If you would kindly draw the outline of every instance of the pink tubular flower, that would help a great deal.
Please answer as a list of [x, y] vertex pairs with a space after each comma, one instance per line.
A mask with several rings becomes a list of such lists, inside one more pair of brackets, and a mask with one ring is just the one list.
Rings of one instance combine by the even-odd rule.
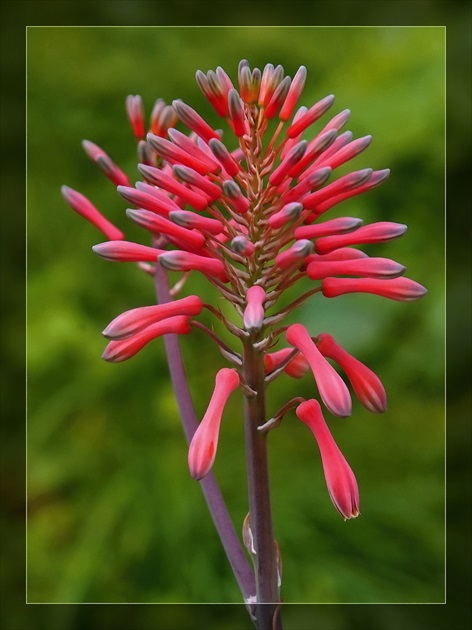
[[159, 255], [166, 251], [147, 246], [137, 244], [132, 242], [121, 240], [115, 241], [110, 241], [98, 244], [92, 247], [93, 252], [101, 258], [114, 262], [157, 262]]
[[288, 222], [299, 218], [303, 209], [303, 205], [297, 202], [293, 202], [285, 205], [281, 210], [270, 216], [268, 222], [271, 228], [276, 229], [282, 227]]
[[143, 102], [141, 96], [137, 95], [129, 95], [126, 100], [126, 106], [128, 117], [132, 127], [135, 137], [139, 140], [143, 138], [145, 133], [144, 110]]
[[225, 281], [227, 280], [224, 265], [220, 260], [201, 256], [188, 252], [176, 250], [172, 251], [167, 251], [159, 255], [159, 263], [168, 270], [175, 271], [186, 271], [197, 270], [206, 275], [215, 276]]
[[387, 280], [368, 278], [325, 278], [322, 282], [322, 291], [324, 296], [330, 298], [336, 297], [344, 294], [360, 292], [373, 294], [399, 301], [413, 301], [422, 297], [427, 293], [427, 289], [418, 283], [408, 278], [401, 277]]
[[62, 186], [61, 191], [64, 198], [71, 208], [100, 230], [105, 236], [111, 240], [120, 240], [124, 238], [123, 233], [104, 217], [96, 207], [82, 194], [66, 186]]
[[221, 420], [225, 405], [230, 395], [238, 386], [240, 381], [238, 373], [234, 369], [222, 368], [217, 372], [215, 380], [215, 387], [206, 412], [195, 433], [191, 441], [188, 454], [188, 463], [192, 479], [199, 480], [206, 476], [212, 467], [215, 460]]
[[378, 222], [360, 228], [351, 233], [333, 236], [327, 236], [319, 239], [316, 243], [316, 249], [317, 253], [322, 254], [328, 253], [333, 250], [349, 245], [358, 244], [382, 243], [399, 237], [404, 234], [407, 229], [406, 225], [390, 222]]
[[127, 176], [111, 159], [99, 146], [87, 140], [83, 140], [82, 145], [85, 151], [92, 161], [95, 162], [110, 181], [116, 185], [120, 185], [129, 186], [129, 180]]
[[167, 334], [187, 334], [191, 332], [191, 327], [189, 324], [189, 317], [183, 316], [175, 316], [157, 322], [146, 327], [135, 334], [124, 339], [110, 341], [101, 357], [108, 362], [116, 363], [124, 361], [132, 357], [144, 347], [148, 343], [152, 340], [160, 336]]
[[307, 225], [296, 228], [294, 234], [296, 238], [305, 238], [310, 239], [330, 235], [343, 234], [356, 229], [362, 224], [362, 219], [347, 217], [343, 217], [330, 220], [317, 224], [311, 225]]
[[194, 192], [174, 178], [168, 175], [161, 170], [147, 165], [140, 164], [138, 168], [141, 174], [148, 182], [184, 199], [190, 205], [197, 210], [203, 210], [209, 205], [206, 197], [201, 194]]
[[204, 120], [195, 110], [180, 100], [174, 100], [172, 104], [180, 120], [198, 135], [208, 141], [212, 138], [216, 138], [219, 139], [219, 136]]
[[285, 101], [279, 113], [279, 119], [285, 122], [288, 121], [291, 116], [295, 106], [303, 90], [306, 79], [307, 71], [305, 66], [300, 66], [292, 81]]
[[125, 339], [141, 331], [150, 325], [168, 318], [180, 315], [184, 315], [189, 317], [198, 315], [202, 312], [203, 305], [202, 300], [197, 296], [194, 295], [163, 304], [135, 308], [127, 311], [115, 318], [105, 329], [102, 334], [106, 337], [112, 340], [116, 340]]
[[275, 265], [282, 269], [286, 269], [295, 264], [301, 264], [304, 258], [312, 252], [313, 248], [313, 244], [310, 240], [302, 239], [296, 241], [290, 248], [277, 255], [275, 259]]
[[290, 138], [296, 137], [310, 126], [324, 114], [332, 105], [335, 99], [334, 95], [329, 95], [314, 105], [302, 116], [288, 128], [286, 135]]
[[205, 242], [205, 238], [203, 234], [197, 230], [184, 228], [169, 220], [146, 210], [141, 210], [127, 209], [126, 213], [129, 218], [142, 227], [151, 231], [157, 234], [163, 234], [177, 239], [188, 247], [198, 249], [202, 247]]
[[317, 254], [312, 254], [306, 258], [306, 263], [316, 262], [341, 261], [357, 259], [364, 258], [368, 258], [367, 254], [361, 250], [354, 249], [354, 248], [347, 247], [334, 250], [333, 251], [323, 255]]
[[389, 259], [383, 258], [371, 258], [367, 257], [357, 259], [321, 262], [319, 260], [309, 263], [307, 269], [307, 275], [310, 279], [315, 280], [321, 279], [337, 275], [348, 275], [363, 276], [373, 278], [394, 278], [403, 274], [406, 269], [403, 265]]
[[224, 226], [221, 221], [195, 214], [194, 212], [182, 210], [172, 211], [169, 214], [169, 219], [178, 225], [190, 229], [194, 228], [201, 231], [207, 232], [214, 235], [220, 234], [224, 230]]
[[153, 194], [129, 187], [119, 186], [118, 185], [117, 190], [124, 199], [135, 206], [141, 208], [166, 216], [173, 210], [180, 210], [179, 206], [172, 200], [163, 196], [162, 194], [157, 195]]
[[356, 479], [350, 467], [333, 438], [323, 417], [318, 401], [311, 399], [300, 404], [296, 410], [297, 417], [309, 427], [317, 442], [321, 457], [326, 483], [330, 497], [335, 507], [345, 520], [357, 517], [360, 513], [359, 508], [359, 492]]
[[244, 311], [243, 320], [246, 331], [253, 333], [257, 332], [261, 329], [265, 315], [263, 305], [266, 298], [266, 293], [262, 287], [255, 285], [248, 289], [246, 296], [247, 305]]
[[330, 412], [339, 417], [348, 417], [351, 413], [351, 400], [349, 392], [344, 382], [336, 371], [327, 361], [318, 349], [305, 328], [300, 324], [294, 324], [287, 329], [286, 334], [287, 342], [301, 352], [309, 364], [323, 402]]
[[348, 377], [351, 384], [356, 395], [360, 401], [367, 409], [373, 413], [382, 413], [386, 410], [387, 402], [386, 392], [380, 380], [375, 373], [336, 343], [332, 336], [326, 333], [322, 333], [317, 336], [316, 344], [322, 355], [335, 361], [344, 371]]

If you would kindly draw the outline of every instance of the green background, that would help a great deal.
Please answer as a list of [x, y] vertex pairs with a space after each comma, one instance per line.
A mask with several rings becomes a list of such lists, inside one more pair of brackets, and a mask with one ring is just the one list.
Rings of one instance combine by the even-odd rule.
[[[252, 67], [281, 63], [291, 77], [302, 63], [309, 72], [301, 104], [309, 105], [330, 93], [336, 94], [336, 112], [349, 106], [353, 114], [347, 126], [357, 137], [371, 132], [374, 144], [352, 164], [352, 168], [391, 168], [391, 177], [381, 188], [347, 202], [332, 214], [408, 223], [409, 231], [401, 240], [368, 251], [398, 259], [430, 292], [420, 303], [402, 304], [371, 296], [346, 296], [332, 301], [315, 296], [290, 319], [304, 323], [313, 335], [325, 329], [381, 376], [390, 398], [387, 414], [373, 417], [356, 402], [351, 419], [329, 419], [334, 436], [357, 475], [361, 491], [361, 518], [343, 523], [328, 499], [315, 442], [292, 413], [269, 439], [275, 533], [282, 550], [284, 566], [283, 597], [286, 602], [355, 603], [431, 603], [444, 601], [444, 28], [230, 28], [30, 28], [28, 34], [28, 498], [28, 602], [240, 602], [240, 596], [197, 485], [188, 477], [186, 447], [166, 367], [162, 341], [156, 341], [127, 363], [111, 366], [99, 360], [105, 344], [99, 333], [121, 311], [154, 302], [152, 281], [132, 265], [113, 265], [97, 259], [89, 249], [104, 238], [65, 206], [58, 189], [64, 183], [83, 192], [132, 239], [147, 239], [123, 217], [126, 204], [83, 154], [79, 140], [86, 138], [100, 144], [133, 179], [138, 179], [133, 139], [124, 113], [124, 99], [129, 92], [142, 94], [148, 114], [156, 98], [183, 98], [217, 127], [221, 123], [194, 83], [195, 71], [223, 66], [235, 81], [238, 61], [247, 57]], [[238, 531], [247, 510], [241, 404], [236, 393], [224, 418], [215, 470]], [[181, 342], [198, 417], [203, 414], [212, 390], [214, 375], [225, 361], [197, 330]], [[268, 390], [269, 414], [294, 395], [312, 396], [315, 390], [309, 376], [300, 382], [284, 377]], [[212, 302], [217, 296], [200, 277], [189, 280], [185, 293], [196, 292]]]

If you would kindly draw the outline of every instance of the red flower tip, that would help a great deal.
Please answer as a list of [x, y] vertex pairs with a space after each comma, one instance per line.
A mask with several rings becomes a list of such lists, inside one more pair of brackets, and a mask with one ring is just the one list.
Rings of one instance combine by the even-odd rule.
[[[143, 164], [139, 164], [137, 168], [146, 181], [184, 199], [188, 203], [197, 210], [204, 210], [208, 205], [208, 200], [204, 195], [195, 192], [179, 182], [174, 178], [165, 173], [162, 169]], [[167, 202], [169, 206], [173, 205], [175, 210], [179, 207], [169, 199]], [[128, 193], [128, 198], [133, 197], [133, 193]]]
[[183, 316], [171, 317], [148, 326], [139, 332], [131, 336], [124, 339], [109, 342], [102, 356], [105, 361], [113, 363], [117, 363], [127, 360], [135, 355], [150, 341], [160, 336], [167, 334], [187, 334], [191, 332], [191, 327], [189, 323], [189, 317]]
[[291, 221], [299, 218], [303, 209], [303, 204], [296, 202], [292, 202], [287, 204], [279, 211], [269, 217], [268, 223], [271, 228], [276, 229], [282, 227]]
[[238, 386], [240, 381], [238, 373], [235, 370], [227, 368], [223, 368], [216, 373], [215, 383], [215, 387], [206, 412], [195, 433], [191, 441], [188, 454], [188, 463], [192, 479], [199, 480], [206, 476], [211, 469], [215, 460], [221, 420], [225, 405], [230, 395]]
[[209, 146], [212, 152], [217, 159], [223, 167], [229, 176], [233, 177], [239, 172], [240, 168], [238, 162], [234, 158], [229, 152], [225, 145], [219, 140], [215, 139], [211, 139], [209, 142]]
[[286, 133], [287, 137], [292, 138], [296, 137], [304, 131], [324, 114], [332, 105], [335, 99], [335, 95], [329, 95], [318, 102], [305, 112], [306, 113], [289, 127]]
[[135, 137], [139, 140], [144, 138], [145, 133], [144, 110], [143, 102], [140, 95], [129, 95], [126, 100], [126, 108], [129, 120], [131, 124]]
[[306, 79], [307, 71], [305, 66], [300, 66], [292, 81], [285, 101], [279, 113], [279, 119], [285, 122], [290, 118], [297, 102], [300, 97], [304, 87]]
[[312, 254], [307, 257], [306, 262], [308, 264], [312, 262], [316, 262], [341, 261], [364, 258], [368, 258], [367, 254], [361, 250], [356, 249], [348, 247], [334, 250], [333, 251], [323, 255], [316, 254]]
[[234, 133], [237, 137], [241, 137], [249, 132], [245, 116], [242, 102], [238, 92], [234, 88], [228, 92], [228, 101], [229, 113], [233, 126]]
[[310, 239], [330, 235], [342, 234], [353, 231], [363, 223], [362, 219], [351, 217], [342, 217], [323, 222], [318, 224], [302, 226], [296, 229], [294, 233], [296, 238], [306, 238]]
[[181, 100], [174, 100], [172, 104], [178, 116], [182, 122], [199, 136], [208, 142], [211, 138], [215, 138], [219, 139], [219, 136], [216, 131], [212, 129], [198, 113], [192, 108]]
[[367, 409], [373, 413], [381, 413], [385, 412], [387, 404], [387, 399], [385, 390], [380, 380], [375, 373], [336, 343], [331, 335], [324, 333], [318, 335], [316, 342], [318, 348], [324, 356], [334, 360], [345, 372], [359, 400]]
[[171, 164], [183, 164], [192, 168], [202, 175], [207, 174], [212, 168], [205, 162], [197, 158], [186, 150], [184, 150], [175, 143], [148, 132], [147, 136], [147, 140], [151, 147], [158, 155]]
[[189, 167], [176, 165], [173, 168], [174, 173], [183, 181], [193, 186], [197, 187], [209, 196], [212, 201], [220, 198], [222, 194], [221, 188]]
[[235, 252], [244, 256], [250, 256], [255, 252], [255, 247], [253, 243], [247, 238], [244, 236], [240, 235], [233, 238], [231, 242], [231, 247]]
[[[266, 119], [271, 119], [276, 115], [277, 111], [281, 106], [284, 102], [288, 94], [291, 83], [291, 79], [288, 76], [282, 79], [274, 91], [264, 111], [264, 115]], [[275, 77], [275, 71], [274, 74]]]
[[100, 257], [106, 260], [114, 262], [157, 262], [159, 255], [165, 253], [165, 250], [142, 245], [132, 242], [121, 240], [111, 241], [98, 244], [92, 247], [93, 252]]
[[302, 158], [306, 150], [308, 142], [305, 139], [297, 144], [290, 150], [277, 168], [273, 171], [269, 177], [269, 183], [274, 186], [280, 185], [289, 172]]
[[300, 324], [294, 324], [286, 330], [286, 338], [288, 343], [300, 351], [304, 356], [309, 364], [323, 402], [330, 412], [339, 417], [345, 417], [350, 415], [352, 410], [350, 394], [346, 385], [342, 379], [336, 371], [324, 357], [314, 343], [305, 327]]
[[[138, 208], [142, 208], [160, 215], [167, 216], [171, 210], [179, 210], [180, 208], [166, 195], [159, 191], [155, 190], [151, 193], [143, 190], [130, 187], [118, 186], [117, 191], [124, 199]], [[152, 167], [141, 165], [138, 166], [141, 168], [151, 169]]]
[[72, 209], [100, 230], [105, 236], [111, 240], [120, 240], [124, 238], [123, 233], [103, 216], [99, 210], [82, 194], [67, 186], [63, 185], [60, 189], [65, 200]]
[[321, 457], [326, 483], [330, 497], [335, 507], [345, 520], [359, 516], [359, 494], [358, 485], [353, 472], [333, 438], [323, 417], [319, 403], [314, 398], [300, 404], [296, 410], [297, 417], [309, 427], [317, 442]]
[[343, 294], [360, 292], [373, 294], [399, 301], [413, 301], [421, 298], [427, 293], [427, 289], [420, 284], [410, 279], [402, 277], [387, 280], [383, 279], [367, 278], [334, 278], [330, 277], [323, 280], [321, 284], [322, 291], [324, 296], [330, 298], [336, 297]]
[[83, 140], [82, 145], [85, 151], [91, 160], [96, 163], [109, 180], [110, 179], [115, 185], [129, 185], [129, 180], [127, 176], [99, 146], [87, 140]]
[[238, 185], [234, 181], [230, 180], [223, 181], [223, 191], [226, 196], [230, 199], [233, 206], [236, 211], [244, 215], [249, 209], [250, 205], [249, 201], [242, 193]]
[[275, 259], [275, 265], [280, 268], [285, 269], [297, 263], [300, 265], [304, 258], [312, 252], [314, 246], [312, 242], [306, 239], [302, 239], [295, 242], [291, 247], [277, 255]]
[[170, 302], [162, 304], [137, 308], [129, 310], [121, 314], [112, 321], [105, 329], [102, 334], [106, 337], [113, 340], [125, 339], [141, 331], [150, 325], [168, 318], [180, 315], [184, 315], [189, 317], [201, 314], [203, 306], [202, 300], [197, 296], [193, 295]]
[[246, 307], [243, 316], [243, 320], [246, 331], [253, 333], [260, 331], [264, 320], [265, 314], [263, 304], [266, 298], [266, 293], [264, 289], [258, 285], [254, 285], [247, 290], [246, 297]]

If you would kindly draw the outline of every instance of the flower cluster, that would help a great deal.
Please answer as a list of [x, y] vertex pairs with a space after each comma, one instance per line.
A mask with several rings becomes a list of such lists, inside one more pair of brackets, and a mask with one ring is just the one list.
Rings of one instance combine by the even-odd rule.
[[[108, 221], [87, 198], [66, 186], [61, 190], [70, 206], [102, 231], [108, 240], [93, 247], [95, 253], [108, 261], [135, 262], [152, 276], [157, 265], [183, 274], [173, 289], [173, 296], [182, 289], [191, 271], [203, 274], [233, 306], [239, 319], [235, 323], [194, 294], [168, 303], [132, 309], [114, 319], [102, 333], [110, 340], [102, 357], [113, 363], [129, 359], [154, 338], [169, 334], [187, 335], [194, 327], [206, 331], [232, 366], [219, 369], [208, 409], [190, 444], [188, 459], [191, 475], [198, 480], [206, 475], [214, 463], [223, 408], [231, 393], [240, 386], [245, 396], [257, 395], [245, 381], [241, 351], [226, 346], [217, 335], [195, 319], [206, 307], [233, 335], [261, 356], [266, 385], [284, 373], [296, 379], [311, 371], [323, 406], [334, 416], [349, 417], [352, 408], [350, 390], [330, 360], [344, 372], [358, 400], [374, 414], [386, 411], [386, 393], [378, 377], [325, 333], [315, 335], [300, 324], [279, 327], [286, 316], [317, 292], [329, 299], [352, 292], [369, 293], [400, 301], [416, 300], [427, 292], [420, 284], [403, 276], [406, 267], [390, 259], [369, 256], [355, 246], [385, 242], [399, 237], [407, 230], [404, 224], [383, 221], [365, 225], [358, 217], [324, 218], [331, 208], [384, 182], [390, 170], [361, 169], [336, 178], [334, 171], [361, 153], [371, 143], [371, 135], [355, 139], [350, 131], [343, 131], [351, 112], [345, 109], [315, 130], [314, 124], [334, 105], [334, 95], [327, 96], [310, 107], [297, 107], [305, 83], [306, 69], [302, 65], [291, 80], [280, 65], [267, 64], [262, 72], [244, 60], [239, 64], [237, 86], [221, 67], [195, 76], [201, 91], [230, 129], [229, 142], [191, 107], [178, 99], [168, 106], [160, 98], [154, 106], [147, 135], [141, 96], [129, 96], [125, 105], [136, 138], [141, 180], [134, 185], [101, 148], [86, 140], [83, 144], [85, 151], [116, 187], [119, 194], [131, 205], [125, 214], [152, 236], [150, 245], [126, 241], [121, 231]], [[327, 486], [334, 505], [346, 519], [359, 515], [359, 495], [356, 479], [330, 433], [317, 400], [294, 398], [269, 420], [260, 417], [259, 429], [264, 432], [278, 425], [286, 411], [295, 406], [297, 417], [311, 429], [319, 447]], [[288, 306], [277, 307], [281, 296], [298, 281], [306, 291]], [[282, 337], [285, 347], [275, 347]], [[175, 128], [181, 122], [185, 132]]]

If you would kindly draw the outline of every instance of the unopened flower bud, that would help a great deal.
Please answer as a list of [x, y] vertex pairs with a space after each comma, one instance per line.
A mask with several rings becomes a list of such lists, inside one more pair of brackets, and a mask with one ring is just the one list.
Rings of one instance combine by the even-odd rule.
[[263, 323], [265, 315], [263, 304], [266, 298], [266, 293], [264, 289], [258, 285], [254, 285], [247, 290], [246, 297], [246, 306], [243, 317], [244, 326], [247, 332], [254, 333], [259, 332]]
[[65, 200], [72, 209], [96, 227], [110, 240], [120, 240], [124, 238], [123, 234], [120, 230], [104, 217], [101, 213], [85, 196], [65, 185], [60, 189]]
[[144, 110], [143, 102], [140, 95], [129, 95], [126, 100], [126, 106], [128, 117], [132, 127], [135, 137], [139, 140], [144, 138], [145, 133]]
[[304, 258], [312, 252], [314, 246], [312, 242], [306, 239], [302, 239], [297, 241], [288, 249], [278, 254], [275, 259], [275, 265], [280, 268], [285, 269], [297, 263], [301, 264]]
[[200, 249], [205, 243], [205, 236], [197, 230], [191, 230], [184, 228], [165, 218], [149, 211], [137, 209], [127, 209], [126, 213], [129, 218], [142, 227], [156, 234], [163, 234], [178, 239], [180, 243], [191, 249]]
[[227, 401], [230, 395], [238, 386], [240, 382], [239, 376], [235, 369], [223, 368], [216, 373], [215, 383], [215, 387], [206, 412], [195, 433], [191, 441], [188, 454], [188, 463], [191, 475], [195, 480], [199, 480], [206, 476], [211, 469], [215, 460], [218, 442], [220, 425], [223, 412]]
[[271, 98], [267, 106], [264, 111], [265, 118], [270, 119], [274, 117], [287, 96], [291, 83], [291, 79], [287, 76], [279, 83], [277, 87], [273, 93]]
[[338, 275], [352, 275], [373, 278], [395, 278], [405, 273], [406, 267], [392, 260], [385, 258], [371, 258], [367, 257], [365, 258], [337, 261], [331, 261], [321, 262], [317, 261], [309, 263], [307, 269], [307, 276], [313, 280], [317, 280]]
[[[310, 367], [305, 357], [299, 352], [284, 368], [284, 372], [293, 378], [302, 378], [308, 371]], [[272, 372], [274, 370], [287, 360], [288, 356], [293, 352], [293, 348], [284, 348], [280, 350], [272, 353], [267, 353], [264, 358], [265, 362], [265, 369], [266, 373]]]
[[232, 239], [231, 244], [231, 248], [237, 253], [244, 256], [250, 256], [255, 252], [255, 247], [253, 243], [249, 239], [242, 235], [238, 235]]
[[224, 264], [219, 260], [215, 258], [211, 258], [202, 256], [189, 252], [175, 250], [168, 251], [159, 256], [159, 262], [162, 266], [171, 271], [186, 271], [197, 270], [206, 275], [214, 276], [218, 277], [224, 281], [227, 281]]
[[172, 104], [178, 116], [182, 122], [199, 136], [208, 142], [212, 138], [219, 138], [219, 136], [205, 121], [195, 110], [182, 101], [177, 99]]
[[190, 317], [201, 314], [203, 306], [202, 300], [198, 296], [192, 295], [184, 298], [157, 305], [141, 307], [129, 310], [121, 314], [112, 321], [105, 329], [102, 334], [106, 337], [112, 340], [118, 340], [127, 338], [141, 331], [150, 325], [171, 317], [182, 315]]
[[326, 483], [331, 500], [338, 511], [346, 520], [359, 516], [359, 492], [357, 482], [353, 472], [333, 438], [323, 417], [318, 401], [311, 399], [298, 406], [296, 412], [298, 418], [310, 428], [317, 442], [321, 457]]
[[322, 292], [325, 297], [331, 298], [350, 293], [358, 293], [356, 292], [368, 293], [377, 295], [398, 301], [413, 301], [422, 297], [427, 293], [427, 289], [420, 284], [410, 279], [403, 277], [385, 280], [386, 279], [364, 278], [334, 278], [330, 277], [323, 280], [321, 284]]
[[220, 220], [202, 216], [190, 211], [179, 210], [177, 211], [173, 211], [169, 213], [169, 219], [178, 225], [188, 229], [195, 229], [215, 235], [219, 234], [223, 231], [224, 227]]
[[85, 151], [91, 160], [96, 163], [109, 180], [113, 182], [116, 185], [129, 185], [129, 180], [127, 176], [99, 146], [87, 140], [83, 140], [82, 145]]
[[380, 380], [375, 373], [336, 343], [332, 336], [326, 333], [322, 333], [317, 336], [316, 343], [318, 348], [324, 356], [334, 360], [345, 372], [350, 382], [357, 397], [364, 406], [370, 411], [374, 413], [382, 413], [386, 410], [387, 402], [386, 392]]
[[305, 66], [300, 66], [292, 81], [285, 101], [279, 113], [279, 119], [285, 122], [289, 119], [299, 98], [300, 98], [302, 92], [305, 84], [307, 71]]
[[302, 203], [293, 202], [287, 204], [280, 210], [276, 213], [270, 216], [268, 221], [270, 228], [276, 229], [282, 227], [291, 221], [298, 219], [303, 209]]
[[220, 140], [213, 139], [209, 141], [209, 146], [214, 155], [218, 160], [228, 174], [233, 177], [239, 172], [240, 168], [237, 162], [229, 152], [225, 146]]
[[286, 338], [288, 343], [299, 350], [304, 356], [309, 364], [323, 402], [330, 412], [339, 417], [345, 417], [351, 415], [351, 399], [347, 386], [337, 372], [323, 356], [316, 346], [305, 328], [300, 324], [294, 324], [286, 330]]
[[296, 238], [309, 238], [307, 239], [318, 238], [324, 236], [342, 234], [350, 232], [361, 226], [363, 222], [362, 219], [350, 217], [342, 217], [311, 225], [306, 225], [296, 228], [294, 233]]
[[295, 137], [301, 133], [322, 116], [332, 105], [335, 99], [334, 95], [329, 95], [314, 105], [302, 116], [288, 128], [286, 134], [289, 139]]
[[396, 239], [405, 233], [407, 229], [407, 225], [391, 222], [378, 222], [361, 227], [353, 232], [346, 234], [341, 234], [333, 236], [328, 236], [320, 238], [316, 241], [316, 250], [318, 254], [324, 254], [339, 248], [351, 245], [381, 243]]
[[271, 174], [269, 177], [269, 183], [274, 186], [278, 186], [284, 179], [292, 168], [294, 166], [300, 161], [306, 151], [307, 141], [303, 140], [293, 147], [286, 156], [284, 160], [280, 164]]
[[229, 112], [233, 127], [234, 133], [237, 137], [241, 137], [247, 133], [248, 133], [248, 129], [243, 106], [238, 92], [234, 88], [228, 92], [228, 100]]
[[249, 210], [250, 204], [247, 198], [243, 196], [243, 195], [238, 185], [234, 181], [230, 180], [226, 180], [223, 184], [223, 191], [226, 196], [230, 199], [233, 206], [236, 211], [242, 214], [244, 214]]
[[111, 240], [106, 242], [98, 244], [92, 247], [93, 252], [100, 257], [106, 260], [114, 262], [157, 262], [158, 256], [166, 251], [152, 247], [146, 246], [123, 240]]
[[132, 357], [144, 347], [147, 343], [156, 338], [166, 334], [187, 334], [191, 332], [191, 327], [189, 324], [189, 318], [185, 316], [174, 316], [150, 325], [139, 332], [125, 339], [110, 341], [101, 357], [108, 362], [117, 363], [127, 360]]

